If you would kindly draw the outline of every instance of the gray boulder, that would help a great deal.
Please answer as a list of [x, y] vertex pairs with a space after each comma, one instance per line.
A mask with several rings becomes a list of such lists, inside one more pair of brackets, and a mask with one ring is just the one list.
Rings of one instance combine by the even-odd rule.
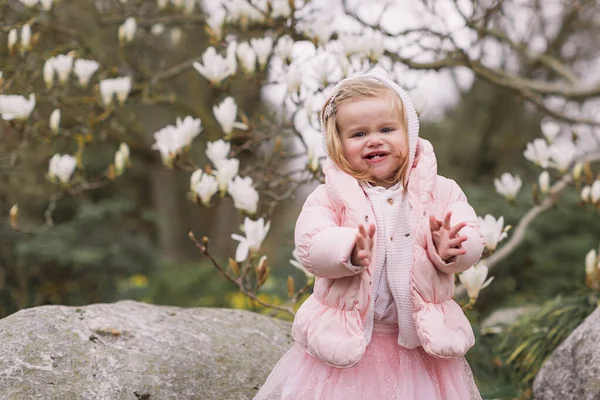
[[555, 399], [566, 400], [600, 400], [600, 308], [597, 308], [590, 316], [567, 337], [544, 363], [535, 379], [533, 387], [533, 396], [535, 400], [551, 400]]
[[86, 400], [251, 399], [278, 360], [291, 345], [290, 323], [242, 310], [200, 308], [190, 309], [151, 305], [130, 301], [123, 301], [113, 304], [96, 304], [83, 307], [45, 306], [20, 311], [0, 321], [0, 400], [30, 400], [35, 399]]

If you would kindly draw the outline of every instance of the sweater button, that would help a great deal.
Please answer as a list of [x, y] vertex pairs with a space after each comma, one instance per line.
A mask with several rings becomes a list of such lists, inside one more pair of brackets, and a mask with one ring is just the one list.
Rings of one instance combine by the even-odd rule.
[[393, 241], [393, 236], [390, 236], [390, 241]]
[[393, 205], [393, 200], [391, 197], [387, 199], [387, 203], [390, 205]]

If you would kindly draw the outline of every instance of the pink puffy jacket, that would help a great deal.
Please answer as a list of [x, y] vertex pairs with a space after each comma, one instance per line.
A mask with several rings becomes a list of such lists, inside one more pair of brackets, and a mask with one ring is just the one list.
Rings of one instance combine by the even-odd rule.
[[[371, 338], [373, 323], [373, 310], [372, 291], [375, 262], [359, 271], [348, 264], [353, 247], [358, 225], [376, 221], [369, 201], [356, 179], [338, 168], [328, 159], [325, 164], [326, 184], [318, 186], [308, 198], [298, 219], [295, 232], [296, 247], [301, 261], [308, 271], [316, 275], [313, 293], [298, 310], [293, 325], [293, 336], [310, 354], [335, 367], [350, 367], [360, 361]], [[437, 164], [431, 143], [419, 138], [415, 158], [409, 175], [407, 199], [410, 206], [410, 232], [395, 232], [399, 245], [404, 239], [407, 249], [413, 248], [412, 267], [406, 270], [406, 285], [409, 289], [404, 305], [399, 304], [394, 285], [401, 280], [394, 277], [394, 265], [388, 265], [392, 278], [389, 283], [400, 313], [406, 310], [415, 339], [410, 339], [410, 333], [400, 324], [399, 344], [409, 347], [423, 346], [425, 351], [434, 356], [446, 358], [463, 356], [474, 343], [474, 336], [469, 322], [460, 308], [452, 299], [454, 288], [453, 273], [464, 271], [478, 261], [484, 245], [477, 223], [477, 217], [462, 191], [454, 181], [437, 175]], [[434, 246], [429, 225], [429, 215], [433, 215], [440, 220], [447, 211], [452, 211], [452, 225], [464, 220], [468, 225], [459, 232], [469, 238], [462, 245], [468, 251], [451, 263], [446, 263], [439, 257]], [[372, 260], [385, 256], [377, 253], [377, 239]], [[406, 320], [405, 316], [399, 315], [399, 321]]]

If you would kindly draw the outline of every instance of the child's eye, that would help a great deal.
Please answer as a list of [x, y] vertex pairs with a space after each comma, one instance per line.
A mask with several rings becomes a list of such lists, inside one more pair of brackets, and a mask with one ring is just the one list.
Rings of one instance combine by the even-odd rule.
[[354, 133], [352, 137], [361, 137], [365, 136], [365, 133], [363, 132], [357, 132], [355, 133]]
[[384, 128], [380, 131], [383, 133], [388, 133], [394, 131], [390, 128], [386, 127], [387, 128]]

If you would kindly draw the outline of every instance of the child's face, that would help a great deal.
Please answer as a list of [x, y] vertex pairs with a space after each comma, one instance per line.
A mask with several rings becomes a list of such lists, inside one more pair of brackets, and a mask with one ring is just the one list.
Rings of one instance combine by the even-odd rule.
[[381, 95], [371, 98], [358, 98], [345, 101], [337, 107], [336, 119], [344, 154], [350, 165], [356, 171], [365, 171], [370, 165], [371, 169], [370, 183], [388, 188], [396, 183], [389, 183], [395, 176], [408, 152], [405, 129], [399, 113], [397, 96], [390, 91], [385, 91]]

